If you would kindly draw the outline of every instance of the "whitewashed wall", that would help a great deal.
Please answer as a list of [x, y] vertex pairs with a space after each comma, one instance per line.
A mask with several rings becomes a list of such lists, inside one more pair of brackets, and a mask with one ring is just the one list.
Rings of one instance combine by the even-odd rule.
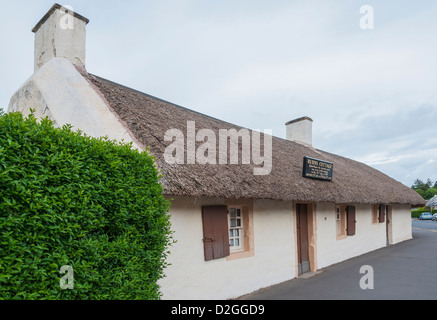
[[30, 113], [30, 108], [35, 109], [35, 117], [40, 118], [47, 116], [54, 121], [56, 126], [61, 127], [66, 124], [71, 124], [74, 130], [80, 129], [88, 135], [95, 137], [107, 136], [118, 141], [133, 142], [134, 147], [140, 149], [139, 145], [135, 142], [127, 130], [89, 83], [77, 70], [69, 60], [62, 58], [53, 58], [33, 74], [17, 91], [11, 98], [8, 108], [8, 112], [20, 112], [26, 116]]
[[335, 204], [331, 203], [317, 203], [317, 259], [319, 269], [383, 247], [386, 246], [386, 227], [385, 223], [372, 223], [372, 205], [355, 205], [356, 209], [356, 234], [353, 236], [348, 236], [342, 239], [337, 239], [336, 230], [336, 219]]
[[391, 221], [392, 225], [391, 224], [390, 237], [390, 244], [395, 244], [407, 240], [412, 239], [412, 228], [411, 211], [411, 207], [408, 205], [392, 205]]
[[[166, 270], [167, 277], [159, 282], [164, 299], [225, 299], [237, 297], [266, 287], [292, 279], [296, 276], [295, 220], [292, 202], [257, 200], [253, 201], [254, 239], [255, 252], [254, 256], [235, 260], [221, 259], [205, 262], [202, 239], [203, 233], [201, 207], [205, 205], [225, 205], [224, 199], [197, 199], [176, 197], [171, 208], [171, 221], [175, 232], [174, 236], [178, 242], [170, 248], [171, 253], [167, 260], [172, 264]], [[326, 267], [386, 246], [387, 242], [386, 223], [372, 223], [372, 206], [356, 204], [356, 235], [337, 240], [336, 227], [335, 203], [316, 203], [317, 255], [316, 260], [318, 269]], [[411, 238], [411, 229], [410, 206], [392, 206], [391, 215], [392, 230], [389, 236], [391, 242], [397, 243]]]
[[171, 253], [167, 261], [172, 264], [166, 270], [167, 277], [159, 281], [164, 299], [227, 299], [237, 297], [293, 278], [295, 274], [295, 265], [294, 224], [291, 202], [283, 202], [262, 200], [254, 201], [253, 205], [254, 235], [255, 256], [232, 260], [225, 258], [204, 262], [203, 233], [201, 214], [201, 206], [206, 205], [221, 205], [225, 202], [221, 199], [195, 199], [176, 197], [171, 208], [171, 221], [175, 232], [174, 237], [178, 242], [170, 248]]

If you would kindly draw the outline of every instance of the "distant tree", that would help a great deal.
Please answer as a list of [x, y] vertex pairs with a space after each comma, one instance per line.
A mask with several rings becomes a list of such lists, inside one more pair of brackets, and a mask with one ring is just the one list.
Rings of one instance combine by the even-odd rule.
[[428, 178], [425, 184], [427, 188], [427, 189], [431, 188], [433, 184], [431, 180]]
[[427, 200], [431, 199], [433, 197], [437, 194], [437, 188], [430, 188], [425, 192], [423, 197]]
[[421, 195], [424, 199], [428, 200], [430, 199], [437, 194], [437, 180], [433, 183], [430, 178], [428, 178], [425, 183], [424, 181], [420, 179], [416, 179], [413, 183], [412, 187], [411, 188]]
[[413, 184], [411, 188], [417, 191], [419, 189], [420, 189], [425, 192], [428, 188], [424, 182], [420, 179], [416, 179]]
[[425, 198], [425, 193], [422, 189], [418, 188], [420, 189], [415, 189], [415, 191], [419, 194], [424, 198]]

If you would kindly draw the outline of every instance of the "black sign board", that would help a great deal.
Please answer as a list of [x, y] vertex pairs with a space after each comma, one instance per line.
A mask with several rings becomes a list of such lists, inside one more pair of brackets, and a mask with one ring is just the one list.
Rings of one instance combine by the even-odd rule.
[[303, 177], [307, 178], [323, 180], [328, 181], [332, 181], [333, 175], [333, 163], [320, 160], [308, 157], [304, 157], [303, 170]]

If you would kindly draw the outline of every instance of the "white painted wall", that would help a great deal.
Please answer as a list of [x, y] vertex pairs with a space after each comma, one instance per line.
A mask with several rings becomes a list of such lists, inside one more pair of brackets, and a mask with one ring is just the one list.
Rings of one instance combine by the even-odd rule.
[[86, 22], [74, 16], [72, 13], [66, 14], [63, 8], [55, 10], [43, 24], [35, 31], [34, 54], [34, 70], [37, 70], [52, 59], [56, 57], [62, 58], [66, 58], [76, 65], [83, 67], [85, 66], [86, 36]]
[[118, 119], [115, 114], [111, 112], [106, 104], [91, 86], [89, 82], [80, 74], [69, 60], [62, 58], [53, 58], [34, 73], [32, 77], [14, 94], [9, 103], [8, 112], [18, 111], [27, 116], [30, 112], [30, 108], [36, 109], [35, 117], [40, 118], [47, 116], [55, 121], [56, 126], [61, 127], [66, 124], [71, 124], [74, 130], [80, 129], [88, 135], [95, 137], [107, 136], [118, 141], [133, 142], [133, 146], [139, 149], [139, 145], [135, 143], [127, 130]]
[[412, 229], [411, 210], [411, 206], [407, 205], [392, 205], [391, 223], [392, 223], [391, 227], [390, 244], [394, 244], [408, 240], [412, 239]]
[[347, 236], [346, 238], [337, 240], [336, 231], [336, 223], [335, 204], [331, 203], [317, 203], [317, 260], [319, 269], [383, 247], [386, 246], [386, 227], [385, 223], [372, 223], [372, 205], [359, 205], [355, 204], [356, 210], [356, 234], [353, 236]]
[[206, 205], [223, 205], [224, 201], [220, 199], [195, 199], [176, 197], [171, 208], [171, 216], [172, 228], [175, 232], [174, 237], [178, 242], [171, 247], [168, 262], [172, 264], [166, 270], [167, 277], [159, 281], [164, 299], [187, 299], [191, 300], [214, 299], [227, 299], [240, 296], [293, 278], [295, 274], [295, 265], [294, 224], [291, 202], [284, 202], [261, 200], [254, 201], [253, 208], [255, 251], [254, 256], [233, 260], [229, 260], [225, 258], [204, 262], [202, 218], [201, 220], [201, 206]]
[[288, 201], [284, 202], [267, 200], [256, 200], [254, 203], [254, 226], [256, 259], [254, 263], [259, 264], [258, 269], [262, 268], [260, 275], [263, 275], [263, 281], [267, 286], [294, 278], [296, 274], [296, 265], [295, 258], [296, 254], [295, 233], [295, 219], [293, 215], [293, 203]]
[[[178, 242], [170, 248], [171, 253], [167, 260], [172, 265], [165, 270], [167, 277], [159, 282], [164, 299], [186, 299], [190, 300], [207, 299], [227, 299], [236, 297], [295, 278], [296, 272], [295, 220], [292, 202], [286, 202], [263, 200], [255, 200], [253, 204], [254, 238], [255, 256], [235, 260], [221, 259], [205, 262], [202, 239], [203, 233], [201, 214], [201, 207], [205, 205], [225, 205], [224, 199], [199, 199], [176, 197], [171, 207], [171, 220], [175, 238]], [[356, 204], [356, 235], [337, 240], [336, 232], [335, 203], [316, 203], [317, 254], [317, 269], [326, 267], [386, 246], [386, 223], [372, 223], [372, 205]], [[409, 206], [396, 205], [392, 207], [392, 235], [394, 243], [411, 239], [411, 222]]]
[[303, 120], [297, 122], [293, 122], [286, 125], [286, 139], [291, 141], [300, 142], [308, 145], [312, 145], [312, 120], [307, 119], [303, 119]]

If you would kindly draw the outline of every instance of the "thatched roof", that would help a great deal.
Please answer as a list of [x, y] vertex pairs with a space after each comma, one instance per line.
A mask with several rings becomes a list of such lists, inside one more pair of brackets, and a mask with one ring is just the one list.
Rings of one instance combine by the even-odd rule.
[[[211, 129], [218, 134], [218, 129], [242, 129], [240, 127], [190, 110], [95, 76], [84, 73], [84, 77], [88, 79], [98, 93], [105, 99], [109, 106], [125, 124], [138, 141], [145, 146], [149, 146], [150, 151], [156, 158], [157, 163], [163, 175], [162, 183], [166, 194], [196, 197], [212, 197], [234, 199], [264, 199], [346, 203], [387, 204], [400, 204], [423, 205], [424, 201], [416, 192], [401, 183], [362, 163], [273, 136], [272, 169], [270, 175], [258, 176], [253, 175], [253, 168], [260, 166], [241, 164], [236, 165], [230, 164], [223, 165], [199, 164], [171, 165], [165, 162], [163, 154], [166, 148], [171, 142], [164, 142], [165, 133], [170, 129], [178, 129], [186, 133], [187, 121], [195, 121], [197, 129]], [[332, 181], [315, 180], [302, 177], [303, 159], [306, 156], [334, 163], [334, 177]]]

